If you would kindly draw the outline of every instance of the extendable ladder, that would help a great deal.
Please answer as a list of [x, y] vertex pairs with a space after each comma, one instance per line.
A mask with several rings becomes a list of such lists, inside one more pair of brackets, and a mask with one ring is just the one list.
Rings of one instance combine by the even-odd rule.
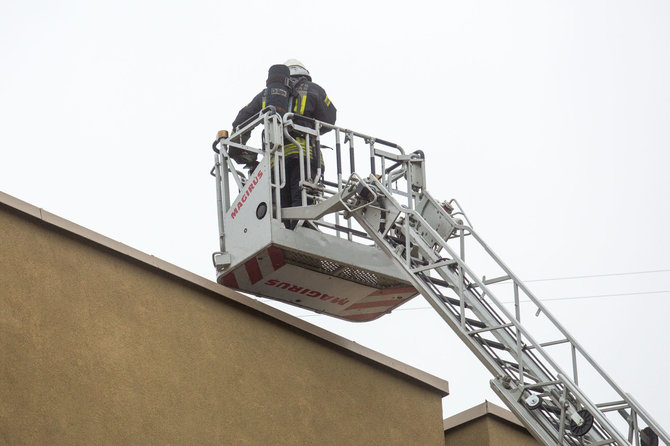
[[[549, 312], [540, 301], [499, 258], [470, 225], [457, 202], [439, 203], [423, 187], [423, 180], [411, 177], [423, 175], [423, 153], [394, 156], [381, 152], [374, 154], [395, 163], [393, 168], [371, 175], [357, 185], [359, 193], [352, 205], [358, 208], [351, 214], [380, 247], [404, 269], [411, 284], [417, 289], [494, 376], [490, 386], [538, 439], [547, 445], [620, 445], [653, 446], [661, 439], [666, 446], [670, 444], [669, 436], [630, 395], [623, 392], [596, 362]], [[543, 316], [544, 322], [559, 337], [539, 343], [521, 322], [521, 304], [533, 307], [536, 316]], [[615, 399], [593, 401], [579, 386], [581, 374], [591, 379], [597, 378]], [[476, 274], [465, 260], [472, 244], [477, 246], [490, 268], [485, 275]], [[549, 350], [557, 346], [568, 346], [568, 374], [559, 362], [561, 355], [551, 355]], [[514, 314], [505, 306], [498, 292], [493, 291], [505, 283], [510, 292], [507, 296], [514, 304]], [[392, 186], [402, 176], [409, 187], [401, 193]], [[619, 414], [621, 418], [612, 421], [610, 414]]]

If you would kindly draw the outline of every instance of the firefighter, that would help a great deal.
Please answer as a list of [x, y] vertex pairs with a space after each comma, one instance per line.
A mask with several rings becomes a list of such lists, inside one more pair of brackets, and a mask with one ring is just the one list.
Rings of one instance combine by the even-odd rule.
[[[336, 118], [336, 109], [322, 87], [312, 81], [310, 73], [302, 63], [295, 59], [289, 59], [281, 66], [276, 65], [270, 68], [266, 88], [257, 95], [253, 99], [248, 105], [240, 110], [233, 123], [233, 131], [239, 125], [251, 117], [259, 113], [265, 106], [274, 105], [280, 115], [287, 111], [331, 124], [335, 124]], [[296, 144], [286, 141], [284, 150], [286, 177], [286, 183], [280, 193], [282, 207], [301, 206], [300, 173], [299, 155], [301, 150]], [[324, 168], [323, 160], [319, 153], [312, 146], [307, 151], [304, 135], [294, 134], [293, 138], [302, 146], [303, 152], [309, 156], [311, 169], [310, 176], [315, 181], [319, 163]], [[234, 161], [252, 166], [255, 164], [256, 154], [238, 150], [229, 152]], [[296, 222], [284, 221], [286, 228], [294, 228]], [[308, 121], [301, 122], [296, 116], [295, 121], [301, 125], [311, 127]], [[286, 82], [282, 81], [282, 76], [286, 76]], [[283, 88], [289, 96], [284, 96]], [[322, 129], [323, 134], [329, 129]]]

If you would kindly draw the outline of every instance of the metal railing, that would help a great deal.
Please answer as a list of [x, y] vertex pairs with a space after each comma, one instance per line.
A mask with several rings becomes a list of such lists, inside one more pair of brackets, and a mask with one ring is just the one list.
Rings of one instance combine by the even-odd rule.
[[[232, 201], [242, 190], [256, 163], [235, 164], [229, 154], [229, 149], [234, 148], [256, 155], [259, 163], [268, 156], [271, 160], [270, 164], [273, 174], [271, 183], [273, 200], [272, 217], [281, 221], [282, 213], [280, 202], [280, 189], [286, 184], [286, 162], [283, 152], [285, 146], [295, 144], [299, 151], [300, 180], [302, 205], [318, 203], [341, 193], [350, 177], [355, 174], [364, 177], [376, 173], [382, 182], [399, 194], [411, 197], [410, 185], [406, 182], [401, 159], [406, 158], [405, 151], [398, 145], [379, 138], [291, 113], [279, 116], [271, 106], [241, 124], [231, 135], [218, 138], [214, 143], [215, 163], [211, 173], [216, 177], [219, 224], [222, 243], [224, 231], [222, 217], [230, 207]], [[370, 244], [372, 240], [354, 220], [347, 218], [346, 211], [339, 211], [308, 223], [315, 229], [351, 241]], [[317, 171], [313, 179], [310, 174], [315, 166]], [[305, 142], [300, 145], [298, 138]]]

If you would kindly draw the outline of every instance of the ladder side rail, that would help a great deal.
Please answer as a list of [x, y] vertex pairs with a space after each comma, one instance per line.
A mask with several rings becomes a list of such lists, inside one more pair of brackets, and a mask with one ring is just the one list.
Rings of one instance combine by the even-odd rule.
[[[421, 222], [423, 229], [429, 232], [432, 232], [431, 236], [440, 243], [443, 249], [446, 249], [459, 264], [459, 268], [466, 272], [470, 279], [476, 283], [505, 316], [510, 321], [516, 326], [517, 331], [521, 332], [551, 367], [563, 376], [567, 376], [549, 354], [544, 349], [517, 320], [513, 317], [488, 288], [469, 268], [446, 243], [433, 228], [428, 225], [420, 214], [411, 209], [402, 209], [407, 215], [404, 221], [409, 222], [409, 216], [411, 213], [415, 220]], [[508, 346], [508, 351], [515, 352], [516, 340], [513, 335], [509, 336], [503, 336], [496, 330], [495, 337]], [[599, 415], [598, 420], [610, 434], [615, 433], [618, 435], [618, 431], [603, 417]], [[386, 193], [387, 199], [393, 200], [375, 177], [371, 176], [369, 181], [377, 186], [377, 188]], [[451, 283], [458, 283], [457, 279], [453, 277], [449, 277], [450, 273], [442, 269], [442, 271]], [[410, 256], [406, 254], [406, 260], [401, 260], [402, 266], [408, 265]], [[410, 239], [409, 224], [405, 229], [406, 239]], [[471, 299], [469, 303], [476, 306], [476, 299]], [[523, 355], [516, 360], [519, 361], [523, 360], [526, 355]], [[532, 367], [532, 362], [526, 364], [527, 367]], [[369, 224], [366, 229], [374, 230]], [[468, 293], [464, 293], [462, 298], [466, 297]], [[406, 250], [407, 254], [411, 251]], [[590, 406], [595, 407], [592, 403]]]
[[[662, 438], [665, 443], [670, 445], [670, 439], [660, 426], [630, 395], [621, 389], [609, 375], [568, 331], [560, 323], [546, 307], [508, 267], [504, 264], [484, 241], [474, 229], [470, 227], [469, 229], [473, 237], [498, 265], [512, 280], [515, 286], [522, 290], [524, 294], [535, 306], [569, 342], [572, 349], [576, 350], [588, 363], [592, 368], [610, 387], [615, 392], [630, 406], [635, 413], [639, 414], [645, 423], [653, 429]], [[570, 382], [575, 384], [579, 366], [576, 360], [576, 356], [573, 355], [572, 363], [573, 373], [573, 377]], [[564, 374], [565, 378], [569, 375]]]
[[[618, 394], [634, 408], [635, 405], [618, 386], [583, 349], [567, 331], [512, 272], [495, 254], [471, 227], [467, 227], [475, 239], [524, 293], [535, 303], [554, 325], [584, 357], [594, 369], [606, 382]], [[463, 263], [461, 266], [490, 299], [516, 326], [519, 331], [543, 357], [562, 378], [568, 386], [578, 387], [568, 376], [541, 345], [537, 343], [527, 330], [513, 317], [482, 280]], [[608, 433], [621, 439], [621, 435], [618, 430], [604, 414], [580, 391], [581, 397], [585, 399], [581, 402], [585, 405], [597, 411], [592, 414], [600, 424], [605, 426]], [[442, 240], [441, 246], [455, 259], [459, 258], [454, 250]], [[659, 428], [650, 418], [644, 420], [651, 428]], [[429, 226], [427, 229], [433, 232], [433, 236], [439, 235]], [[574, 362], [573, 367], [578, 367]]]
[[[472, 290], [466, 288], [461, 297], [472, 308], [474, 312], [486, 326], [498, 325], [501, 322], [496, 317], [488, 318], [484, 316], [487, 314], [487, 309], [479, 307], [479, 299], [475, 298], [468, 298], [468, 295], [474, 294]], [[524, 364], [526, 371], [532, 371], [536, 380], [552, 380], [555, 378], [549, 374], [544, 374], [545, 370], [543, 366], [533, 358], [524, 353], [519, 357], [515, 357], [519, 365]], [[503, 400], [510, 402], [517, 402], [523, 395], [523, 389], [516, 394], [508, 390], [501, 396]], [[448, 282], [453, 283], [457, 280], [453, 277], [446, 279], [450, 275], [455, 276], [455, 273], [445, 268], [441, 268], [437, 270]], [[503, 366], [495, 371], [490, 367], [488, 367], [491, 372], [500, 379], [503, 375], [513, 377], [509, 372], [506, 367]], [[495, 360], [497, 357], [489, 353], [489, 356], [478, 355], [480, 360], [486, 360], [485, 365], [489, 364], [499, 365]], [[546, 423], [545, 417], [541, 417], [540, 413], [536, 413], [536, 418], [525, 416], [520, 418], [528, 420], [532, 418], [537, 422]], [[491, 333], [499, 340], [504, 342], [505, 338], [501, 332], [497, 330]], [[480, 344], [468, 336], [470, 346], [476, 346]], [[563, 438], [563, 425], [559, 423], [561, 430], [558, 438]], [[565, 410], [561, 410], [560, 416], [563, 421], [565, 418]], [[607, 425], [607, 421], [601, 418], [598, 423]], [[552, 429], [545, 424], [544, 429], [552, 433]], [[609, 433], [613, 430], [612, 425], [605, 429]], [[421, 289], [423, 295], [429, 296], [433, 299], [435, 297], [425, 294], [425, 289]], [[453, 329], [457, 325], [461, 331], [462, 325], [451, 324]], [[514, 336], [510, 333], [509, 338], [513, 342]], [[462, 331], [467, 335], [472, 333], [464, 330]], [[531, 428], [537, 430], [536, 425]], [[444, 312], [441, 313], [444, 319]], [[538, 421], [545, 420], [545, 422]]]
[[[554, 326], [570, 343], [596, 370], [619, 395], [626, 400], [625, 394], [611, 378], [597, 363], [551, 313], [546, 307], [511, 270], [493, 251], [488, 245], [471, 226], [466, 226], [462, 229], [468, 230], [472, 236], [487, 253], [506, 274], [513, 282], [514, 286], [519, 288], [523, 293], [547, 318]], [[484, 283], [480, 283], [479, 278], [473, 275], [473, 277], [487, 294], [492, 296], [493, 294]], [[455, 254], [451, 248], [445, 244], [445, 248], [453, 255]], [[496, 299], [496, 302], [501, 309], [506, 310]], [[430, 200], [436, 201], [433, 197], [426, 193]], [[452, 219], [453, 223], [457, 226], [457, 222]], [[449, 218], [449, 214], [444, 213]], [[576, 367], [576, 363], [572, 367]]]
[[[521, 288], [525, 295], [530, 298], [552, 323], [566, 338], [571, 344], [573, 352], [577, 350], [584, 357], [603, 380], [626, 401], [633, 411], [632, 416], [638, 413], [645, 423], [649, 426], [668, 444], [667, 435], [659, 426], [630, 395], [624, 393], [609, 376], [567, 331], [511, 271], [495, 254], [471, 227], [468, 229], [477, 241], [514, 282], [515, 288]], [[621, 435], [606, 416], [580, 391], [582, 401], [590, 410], [600, 425], [605, 426], [608, 433], [622, 440]], [[503, 312], [507, 313], [506, 309], [499, 302], [482, 281], [470, 271], [469, 274], [492, 299]], [[555, 369], [560, 370], [560, 368], [544, 350], [540, 349], [540, 353], [550, 362]], [[577, 387], [571, 380], [567, 380], [567, 375], [561, 371], [562, 380], [566, 380], [566, 385]], [[573, 353], [573, 369], [574, 377], [577, 378], [577, 368], [576, 355]], [[537, 346], [536, 342], [525, 332], [524, 336]], [[456, 253], [451, 251], [452, 256]]]

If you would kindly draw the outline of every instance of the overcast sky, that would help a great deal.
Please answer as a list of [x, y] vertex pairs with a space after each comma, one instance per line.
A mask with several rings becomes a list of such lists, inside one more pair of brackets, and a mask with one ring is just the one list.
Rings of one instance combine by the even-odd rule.
[[[286, 2], [2, 0], [0, 8], [0, 190], [126, 244], [214, 280], [211, 253], [218, 250], [215, 188], [209, 172], [213, 163], [211, 144], [218, 130], [228, 128], [236, 114], [263, 87], [268, 67], [292, 57], [302, 60], [338, 108], [338, 125], [399, 143], [409, 150], [423, 149], [428, 159], [428, 188], [437, 199], [458, 198], [479, 233], [521, 278], [533, 281], [528, 284], [624, 390], [632, 393], [668, 431], [670, 427], [669, 378], [670, 248], [670, 4], [666, 1], [509, 1], [437, 2]], [[292, 314], [449, 381], [453, 393], [444, 400], [445, 417], [495, 397], [486, 370], [420, 297], [377, 322], [356, 325], [288, 308]], [[598, 277], [541, 281], [578, 276]]]

